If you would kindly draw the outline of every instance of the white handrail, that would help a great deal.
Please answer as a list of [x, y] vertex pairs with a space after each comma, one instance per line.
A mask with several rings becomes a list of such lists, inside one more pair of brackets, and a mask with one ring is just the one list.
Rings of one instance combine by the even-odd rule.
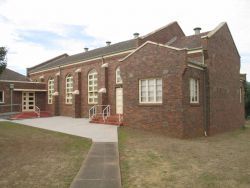
[[108, 117], [110, 116], [110, 105], [108, 105], [103, 109], [102, 114], [104, 122], [107, 118]]
[[36, 106], [35, 107], [35, 113], [36, 113], [39, 118], [40, 116], [40, 108]]
[[96, 105], [95, 105], [89, 109], [89, 119], [91, 120], [94, 115], [95, 117], [96, 113]]
[[[92, 106], [89, 110], [89, 118], [90, 120], [95, 116], [98, 114], [102, 116], [104, 121], [110, 116], [110, 105], [96, 105]], [[102, 107], [100, 111], [100, 113], [98, 113], [98, 107]]]

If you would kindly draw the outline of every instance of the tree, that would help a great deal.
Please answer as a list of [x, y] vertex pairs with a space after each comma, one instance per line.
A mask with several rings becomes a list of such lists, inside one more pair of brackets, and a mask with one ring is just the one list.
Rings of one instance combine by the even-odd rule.
[[0, 75], [6, 67], [7, 65], [7, 57], [6, 59], [7, 49], [4, 47], [0, 47]]
[[250, 82], [246, 82], [245, 85], [245, 111], [246, 117], [250, 116]]

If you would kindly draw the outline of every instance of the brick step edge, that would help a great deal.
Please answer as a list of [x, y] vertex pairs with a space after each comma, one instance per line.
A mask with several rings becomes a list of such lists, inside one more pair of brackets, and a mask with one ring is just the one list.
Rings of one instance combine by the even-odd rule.
[[90, 123], [103, 124], [111, 125], [122, 126], [123, 124], [124, 123], [115, 122], [111, 122], [107, 121], [105, 122], [103, 121], [99, 121], [91, 120]]

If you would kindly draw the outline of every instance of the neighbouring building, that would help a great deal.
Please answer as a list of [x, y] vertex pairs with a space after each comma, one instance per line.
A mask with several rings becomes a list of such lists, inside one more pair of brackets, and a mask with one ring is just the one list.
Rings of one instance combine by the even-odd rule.
[[[35, 96], [35, 101], [44, 101], [36, 103], [38, 107], [55, 115], [68, 116], [78, 118], [82, 117], [97, 116], [99, 112], [106, 116], [118, 114], [123, 114], [123, 125], [133, 127], [158, 130], [177, 137], [194, 137], [206, 134], [210, 135], [234, 129], [244, 125], [244, 86], [245, 76], [240, 74], [240, 56], [228, 27], [227, 23], [221, 23], [213, 30], [206, 32], [200, 32], [201, 28], [195, 28], [195, 35], [186, 36], [176, 21], [144, 36], [135, 33], [133, 39], [113, 44], [107, 42], [106, 46], [91, 50], [86, 47], [84, 52], [73, 55], [63, 54], [33, 67], [27, 69], [27, 75], [32, 81], [17, 88], [15, 83], [14, 92], [20, 92]], [[31, 86], [36, 86], [33, 90]], [[26, 110], [31, 107], [27, 106]]]
[[29, 78], [23, 75], [11, 70], [7, 68], [0, 75], [0, 115], [2, 115], [8, 113], [15, 113], [25, 111], [35, 111], [36, 106], [40, 106], [41, 110], [45, 110], [45, 105], [43, 100], [45, 99], [47, 89], [46, 88], [46, 84], [41, 82], [42, 83], [36, 82], [31, 82]]

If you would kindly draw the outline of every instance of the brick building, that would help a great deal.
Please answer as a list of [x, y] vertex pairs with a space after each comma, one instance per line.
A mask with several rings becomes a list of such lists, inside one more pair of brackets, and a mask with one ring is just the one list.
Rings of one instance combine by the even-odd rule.
[[18, 73], [7, 68], [6, 68], [0, 76], [0, 115], [2, 115], [8, 113], [15, 113], [23, 111], [35, 111], [36, 106], [38, 106], [43, 110], [45, 110], [45, 105], [43, 101], [46, 95], [46, 84], [44, 83], [34, 82], [30, 81], [30, 79], [25, 76]]
[[76, 117], [95, 117], [99, 112], [106, 116], [118, 114], [123, 114], [123, 124], [127, 126], [159, 130], [173, 136], [180, 137], [191, 137], [224, 132], [244, 125], [244, 91], [243, 86], [244, 78], [240, 74], [240, 57], [227, 24], [222, 22], [213, 30], [201, 33], [199, 28], [195, 28], [195, 35], [186, 36], [176, 21], [141, 37], [136, 32], [133, 39], [114, 44], [107, 43], [105, 47], [89, 50], [85, 47], [85, 52], [69, 56], [66, 53], [33, 67], [27, 69], [27, 75], [33, 82], [44, 83], [47, 91], [45, 95], [36, 97], [43, 97], [44, 103], [39, 107], [56, 115]]

